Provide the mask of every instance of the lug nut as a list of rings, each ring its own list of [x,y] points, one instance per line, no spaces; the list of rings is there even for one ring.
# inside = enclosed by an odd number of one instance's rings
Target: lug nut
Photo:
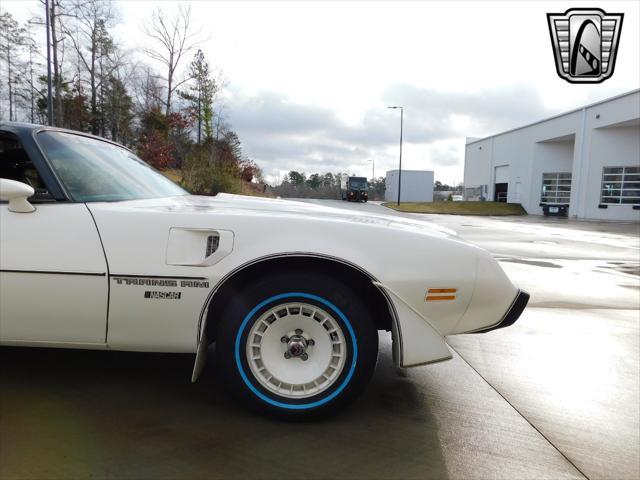
[[[290,351],[289,353],[288,351],[284,353],[284,358],[286,359],[290,359],[291,357]]]
[[[312,339],[309,339],[307,342],[307,343],[309,346],[313,346],[315,343],[316,342]]]
[[[296,335],[302,335],[303,331],[300,329],[296,329],[295,331]]]
[[[282,337],[281,338],[281,342],[283,343],[287,343],[289,341],[288,337],[284,336]]]
[[[303,354],[299,357],[304,361],[306,361],[308,358],[308,354],[306,353]]]

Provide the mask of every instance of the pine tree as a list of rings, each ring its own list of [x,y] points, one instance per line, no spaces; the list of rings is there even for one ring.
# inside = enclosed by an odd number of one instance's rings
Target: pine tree
[[[205,143],[213,141],[213,106],[215,95],[217,91],[217,86],[215,81],[211,76],[209,69],[209,65],[202,51],[198,49],[190,66],[190,75],[192,79],[192,84],[187,92],[179,91],[180,96],[188,101],[196,119],[197,129],[197,143],[201,145],[204,130],[204,139]]]
[[[120,79],[112,76],[109,80],[105,89],[102,110],[105,120],[105,125],[109,132],[112,140],[126,144],[130,143],[132,139],[131,125],[133,120],[133,103],[132,99],[128,93],[124,84]]]

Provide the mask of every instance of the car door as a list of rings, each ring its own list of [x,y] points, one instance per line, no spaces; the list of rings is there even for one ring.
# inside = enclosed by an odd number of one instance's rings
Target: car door
[[[0,344],[21,344],[79,346],[100,348],[105,346],[107,319],[108,291],[108,270],[97,229],[90,212],[84,203],[74,203],[65,198],[45,160],[33,142],[30,130],[27,135],[0,130],[0,177],[27,183],[34,187],[36,194],[29,200],[37,209],[30,213],[16,213],[10,211],[6,202],[0,204]]]

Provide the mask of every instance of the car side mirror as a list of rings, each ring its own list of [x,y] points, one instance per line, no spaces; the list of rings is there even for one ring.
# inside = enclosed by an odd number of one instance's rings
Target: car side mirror
[[[17,181],[1,178],[0,179],[0,201],[8,201],[9,203],[8,207],[10,212],[23,213],[29,213],[35,211],[36,209],[27,199],[34,195],[35,191],[31,186]]]

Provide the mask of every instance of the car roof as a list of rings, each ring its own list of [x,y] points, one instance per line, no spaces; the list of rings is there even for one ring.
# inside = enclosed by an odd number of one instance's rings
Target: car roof
[[[0,121],[0,128],[6,130],[10,131],[14,133],[20,133],[33,130],[44,126],[29,123],[19,122],[14,122]]]
[[[108,139],[88,133],[76,130],[55,127],[51,126],[36,124],[21,122],[14,122],[0,121],[0,129],[13,133],[17,135],[27,134],[38,131],[54,131],[84,136],[109,143],[130,150],[130,149],[118,143]]]

